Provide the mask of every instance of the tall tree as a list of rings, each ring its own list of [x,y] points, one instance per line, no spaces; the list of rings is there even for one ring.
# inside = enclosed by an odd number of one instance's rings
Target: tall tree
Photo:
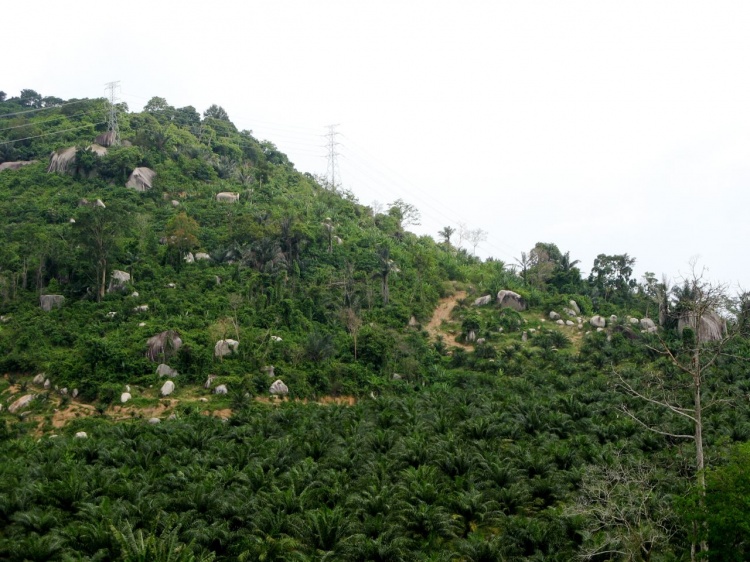
[[[93,267],[95,281],[97,301],[101,300],[105,295],[108,269],[110,259],[117,251],[122,238],[122,232],[125,222],[125,216],[119,211],[110,207],[85,206],[81,209],[74,225],[79,241],[85,253],[84,257]]]
[[[737,333],[736,329],[727,332],[725,320],[718,313],[723,310],[727,301],[726,286],[706,281],[702,272],[697,272],[693,263],[691,277],[673,291],[674,297],[672,313],[678,317],[678,331],[682,335],[679,347],[657,333],[659,345],[651,348],[665,357],[676,371],[676,375],[666,376],[651,374],[639,382],[628,380],[619,373],[619,386],[625,393],[692,426],[692,433],[682,432],[674,426],[656,427],[645,421],[644,417],[630,411],[627,406],[623,406],[623,411],[639,424],[655,433],[675,439],[691,440],[695,446],[695,477],[702,503],[706,488],[705,471],[704,412],[708,407],[727,401],[722,397],[708,396],[707,379],[713,371],[727,344]],[[700,542],[700,551],[705,554],[708,550],[705,532],[695,534],[704,537]],[[692,550],[695,558],[695,543]]]

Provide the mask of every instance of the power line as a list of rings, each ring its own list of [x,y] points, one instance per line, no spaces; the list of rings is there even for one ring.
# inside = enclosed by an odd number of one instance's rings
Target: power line
[[[81,112],[70,116],[66,116],[62,114],[49,119],[38,121],[29,122],[24,124],[0,129],[0,132],[26,127],[28,127],[50,122],[66,117],[69,119],[71,119],[85,115],[89,115],[94,112]]]
[[[61,130],[28,137],[6,141],[0,142],[0,146],[22,141],[27,140],[48,136],[62,133],[74,131],[86,128],[105,124],[107,122],[98,122],[100,123],[87,124],[79,127]]]
[[[11,113],[6,113],[0,114],[0,118],[30,113],[58,108],[74,104],[92,101],[88,99],[83,99],[52,106]]]

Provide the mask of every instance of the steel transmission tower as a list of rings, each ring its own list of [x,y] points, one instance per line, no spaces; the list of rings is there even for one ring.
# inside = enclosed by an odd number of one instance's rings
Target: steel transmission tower
[[[326,176],[330,189],[336,191],[337,187],[341,181],[337,158],[339,155],[336,148],[341,144],[336,140],[339,134],[336,130],[337,125],[330,125],[328,128],[327,141],[328,157],[328,162]]]
[[[120,143],[119,128],[117,118],[117,111],[116,104],[119,100],[117,95],[120,88],[120,81],[114,81],[106,84],[106,89],[108,93],[109,105],[109,109],[107,119],[108,132],[111,136],[110,146],[118,146]]]

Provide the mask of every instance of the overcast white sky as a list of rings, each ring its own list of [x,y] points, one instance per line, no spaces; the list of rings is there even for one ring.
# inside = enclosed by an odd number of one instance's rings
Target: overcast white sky
[[[1,90],[16,96],[23,87],[63,98],[103,96],[105,81],[121,80],[122,99],[137,111],[153,96],[163,96],[173,106],[193,105],[201,112],[214,102],[224,107],[236,125],[278,145],[302,172],[326,173],[324,126],[339,123],[341,181],[365,204],[403,199],[421,208],[423,219],[416,231],[434,235],[444,226],[461,223],[490,232],[478,253],[511,262],[538,241],[554,242],[589,272],[595,255],[627,253],[637,259],[637,271],[676,276],[696,254],[714,278],[750,289],[750,262],[747,258],[750,144],[750,2],[570,1],[315,1],[77,1],[72,3],[44,0],[31,5],[15,2],[3,7]]]

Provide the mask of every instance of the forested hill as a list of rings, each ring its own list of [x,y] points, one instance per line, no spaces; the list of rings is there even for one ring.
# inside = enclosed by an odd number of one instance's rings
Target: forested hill
[[[381,213],[358,203],[352,194],[298,169],[273,145],[235,127],[221,106],[176,108],[155,96],[139,114],[117,106],[118,138],[107,132],[112,109],[104,99],[61,100],[24,89],[17,98],[0,92],[0,326],[0,556],[9,560],[572,560],[679,560],[689,558],[692,545],[717,560],[746,559],[747,530],[740,525],[750,496],[745,441],[749,441],[747,302],[696,276],[673,288],[650,273],[639,284],[630,255],[599,255],[585,278],[576,260],[553,243],[538,243],[513,264],[473,258],[450,225],[433,237],[419,237],[404,228],[419,212],[401,199]]]

